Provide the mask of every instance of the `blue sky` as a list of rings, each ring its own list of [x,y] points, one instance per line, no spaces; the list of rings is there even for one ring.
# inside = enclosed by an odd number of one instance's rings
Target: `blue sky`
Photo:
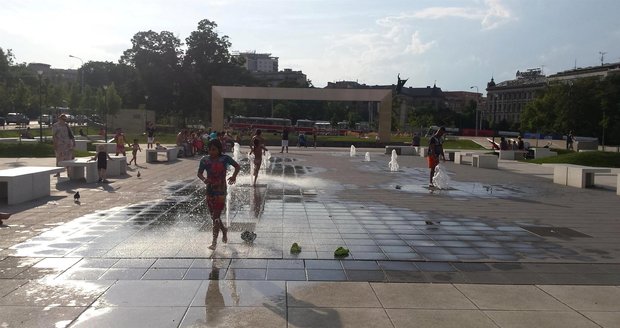
[[[217,22],[219,35],[228,35],[232,44],[231,50],[266,52],[280,58],[280,67],[303,71],[316,87],[322,87],[333,81],[352,80],[371,85],[396,83],[397,74],[409,79],[407,86],[423,87],[435,83],[445,91],[468,90],[474,85],[483,90],[492,75],[497,82],[514,78],[515,71],[541,67],[547,75],[572,68],[600,65],[600,51],[605,52],[605,62],[620,62],[620,26],[617,16],[620,11],[620,0],[473,0],[469,1],[425,0],[339,0],[165,0],[138,1],[98,0],[0,0],[0,47],[13,50],[18,62],[43,62],[58,68],[80,68],[80,61],[69,57],[69,53],[86,61],[118,61],[123,51],[131,47],[131,38],[136,32],[150,30],[172,32],[184,41],[202,18]]]

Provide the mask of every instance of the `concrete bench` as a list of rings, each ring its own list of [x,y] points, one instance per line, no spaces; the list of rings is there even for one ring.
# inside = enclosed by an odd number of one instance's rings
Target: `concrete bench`
[[[554,183],[569,186],[580,188],[594,187],[595,174],[600,173],[610,173],[612,169],[604,168],[591,167],[567,164],[561,164],[557,165],[554,165],[554,175],[553,179]]]
[[[452,150],[444,150],[444,154],[446,162],[447,161],[454,161],[455,159],[455,155],[456,151]]]
[[[499,155],[499,159],[502,160],[523,160],[527,151],[521,150],[500,150]]]
[[[107,153],[110,154],[115,154],[116,152],[116,144],[114,143],[108,143],[96,142],[92,144],[94,145],[96,150],[97,150],[100,145],[103,145],[105,148]]]
[[[465,157],[469,157],[473,156],[473,153],[469,152],[455,152],[454,155],[454,163],[457,164],[464,164],[464,161],[463,161]]]
[[[62,172],[65,169],[61,167],[32,167],[26,166],[22,167],[0,170],[0,199],[5,200],[8,205],[16,204],[43,197],[50,196],[50,175]]]
[[[127,161],[127,157],[120,155],[116,156],[114,155],[110,155],[111,160],[107,160],[107,166],[106,175],[109,177],[118,176],[127,174],[127,168],[128,166]]]
[[[75,140],[75,150],[86,151],[87,151],[87,146],[89,142],[91,142],[90,140],[76,139]]]
[[[497,169],[498,167],[498,156],[494,155],[484,154],[476,154],[472,155],[472,166],[480,168],[486,168]]]
[[[71,160],[67,160],[59,162],[58,165],[68,168],[68,176],[70,180],[78,180],[85,179],[87,183],[96,182],[99,178],[97,166],[97,162],[88,157],[83,157],[81,158],[76,158]]]
[[[157,162],[158,161],[157,157],[159,153],[167,155],[166,156],[166,161],[171,162],[176,160],[178,155],[179,149],[178,147],[169,147],[166,149],[147,149],[146,152],[146,162],[149,163]]]
[[[418,153],[420,156],[421,157],[428,157],[428,148],[426,147],[418,147]]]
[[[385,146],[385,154],[390,155],[391,155],[392,151],[392,150],[396,150],[397,155],[416,155],[417,153],[415,147],[409,146]]]
[[[529,150],[533,152],[534,159],[549,157],[553,156],[557,156],[557,152],[554,152],[552,151],[548,148],[532,148]]]

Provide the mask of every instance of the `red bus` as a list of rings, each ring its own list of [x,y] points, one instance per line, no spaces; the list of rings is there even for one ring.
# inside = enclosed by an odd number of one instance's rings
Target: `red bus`
[[[265,132],[281,132],[285,127],[292,128],[291,119],[277,118],[254,117],[235,116],[230,119],[228,126],[232,129],[238,130],[249,129],[260,129]]]

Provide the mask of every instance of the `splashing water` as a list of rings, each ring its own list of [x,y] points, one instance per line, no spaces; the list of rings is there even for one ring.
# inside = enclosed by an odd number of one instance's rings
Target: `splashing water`
[[[354,145],[351,145],[350,152],[350,157],[355,157],[356,155],[356,149]]]
[[[397,161],[397,158],[398,156],[395,149],[393,149],[391,155],[391,161],[388,163],[390,171],[394,172],[399,170],[399,165]]]
[[[364,161],[366,162],[370,162],[370,153],[368,152],[365,153],[365,157]]]
[[[270,161],[271,155],[270,151],[266,151],[265,155],[263,155],[262,160],[261,171],[266,171],[269,165],[270,165]]]
[[[237,162],[239,161],[241,156],[240,145],[239,143],[235,142],[233,148],[233,159]]]
[[[443,189],[449,189],[450,182],[450,178],[444,165],[438,164],[435,169],[435,173],[433,177],[433,184],[436,188]]]

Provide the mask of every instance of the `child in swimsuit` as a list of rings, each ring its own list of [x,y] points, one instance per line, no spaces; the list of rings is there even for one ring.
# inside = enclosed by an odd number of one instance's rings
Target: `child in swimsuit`
[[[254,173],[253,171],[254,178],[253,185],[256,186],[257,177],[262,163],[262,157],[263,155],[267,150],[263,143],[262,145],[260,138],[254,138],[252,142],[253,143],[251,148],[250,155],[254,153]]]

